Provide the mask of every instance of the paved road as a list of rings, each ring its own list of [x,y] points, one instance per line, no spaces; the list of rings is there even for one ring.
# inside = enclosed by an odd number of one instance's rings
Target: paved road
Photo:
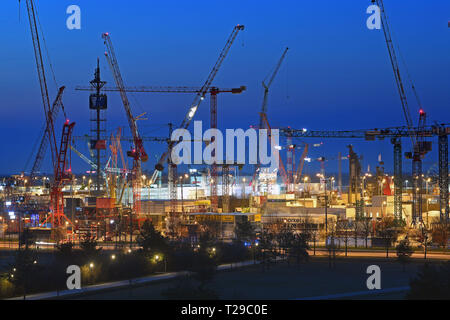
[[[369,257],[386,258],[386,251],[376,251],[372,250],[362,251],[350,251],[346,252],[348,257]],[[427,252],[427,258],[429,259],[446,260],[450,260],[450,254],[430,252]],[[316,249],[316,256],[325,256],[329,254],[327,250],[323,249]],[[411,257],[415,259],[424,259],[424,254],[415,252]],[[390,249],[388,257],[391,258],[397,258],[396,254],[395,249]],[[341,257],[345,256],[345,251],[341,249],[336,255]],[[312,250],[308,252],[310,255],[314,255]]]

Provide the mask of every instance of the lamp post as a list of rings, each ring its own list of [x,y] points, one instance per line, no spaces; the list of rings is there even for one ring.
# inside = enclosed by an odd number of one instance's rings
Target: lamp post
[[[183,215],[184,212],[184,207],[183,190],[183,176],[180,176],[179,179],[179,181],[181,189],[181,211]]]
[[[307,181],[308,183],[309,177],[307,176],[306,175],[303,179],[304,183],[303,190],[303,204],[305,208],[306,206],[306,198],[305,200],[306,196],[305,198],[306,186]]]
[[[426,181],[426,193],[429,194],[428,185],[430,181],[431,183],[431,178],[428,178],[424,181]]]

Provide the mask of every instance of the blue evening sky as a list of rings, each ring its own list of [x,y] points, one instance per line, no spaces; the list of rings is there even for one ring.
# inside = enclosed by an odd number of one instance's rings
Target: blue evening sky
[[[245,29],[237,38],[214,83],[217,87],[237,87],[245,84],[249,89],[242,95],[219,94],[219,128],[245,128],[257,124],[263,96],[261,82],[274,67],[285,47],[290,48],[286,59],[271,89],[268,114],[272,127],[290,126],[294,128],[325,129],[354,129],[396,126],[405,124],[382,31],[366,29],[366,8],[371,4],[369,0],[319,1],[282,0],[278,1],[254,0],[128,1],[108,0],[37,0],[40,20],[58,84],[67,86],[64,101],[69,118],[76,122],[75,136],[89,133],[88,93],[75,91],[75,85],[89,85],[98,56],[101,60],[102,75],[109,85],[115,85],[103,55],[105,49],[100,34],[110,32],[126,85],[200,86],[208,75],[234,25],[244,23]],[[18,0],[2,0],[0,6],[0,91],[1,95],[0,158],[0,173],[16,173],[23,171],[43,124],[44,118],[25,3],[21,1],[20,18]],[[430,121],[449,122],[450,89],[450,2],[446,0],[420,1],[385,0],[385,7],[389,17],[395,42],[400,48]],[[167,122],[179,124],[194,96],[189,94],[135,94],[130,99],[135,115],[148,112],[148,120],[138,122],[143,136],[162,136],[167,134]],[[331,140],[324,140],[321,148],[312,148],[311,157],[336,157],[338,151],[346,153],[346,144],[353,143],[356,152],[364,154],[364,168],[376,166],[378,154],[382,154],[389,172],[392,167],[392,148],[389,141],[374,142]],[[117,93],[110,93],[107,128],[110,132],[121,126],[129,133],[124,111]],[[66,25],[66,9],[71,3],[81,7],[81,30],[67,30]],[[150,159],[143,169],[152,170],[156,157],[160,155],[164,146],[156,144],[146,144]],[[195,118],[209,124],[209,99],[206,99]],[[437,161],[437,144],[425,161],[425,170]],[[408,91],[411,111],[416,123],[418,107],[412,94]],[[56,88],[47,63],[51,101],[56,93]],[[87,165],[74,157],[74,171],[88,170]],[[330,161],[327,165],[329,171],[336,171],[336,162]],[[79,141],[79,149],[87,155],[86,146]],[[50,171],[48,156],[43,169]],[[62,122],[61,116],[57,124],[58,136]],[[404,140],[404,150],[409,148],[408,140]],[[318,163],[310,165],[310,170],[318,167]],[[408,171],[411,164],[405,162]]]

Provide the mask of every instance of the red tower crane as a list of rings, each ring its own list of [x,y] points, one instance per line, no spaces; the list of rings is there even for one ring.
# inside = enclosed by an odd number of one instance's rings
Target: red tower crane
[[[144,148],[143,142],[138,130],[135,117],[133,115],[127,95],[121,74],[109,33],[105,33],[102,35],[107,51],[105,54],[119,91],[133,137],[134,148],[126,154],[133,159],[132,178],[133,200],[133,210],[136,217],[139,216],[141,209],[141,189],[142,185],[141,161],[145,162],[148,160],[148,156]]]
[[[64,87],[60,88],[54,103],[50,105],[45,69],[43,60],[37,23],[35,6],[32,0],[27,0],[26,2],[30,27],[33,43],[36,64],[40,87],[42,101],[46,120],[45,125],[45,134],[47,135],[50,146],[53,166],[54,170],[54,178],[51,189],[50,196],[50,214],[44,222],[44,224],[50,220],[53,229],[62,225],[64,218],[69,224],[70,222],[64,214],[64,210],[62,188],[65,182],[71,178],[70,169],[67,165],[67,151],[68,145],[75,123],[69,123],[68,119],[64,124],[59,150],[58,152],[54,125],[56,114],[60,107],[64,109],[61,101]],[[36,165],[41,163],[45,149],[45,139],[43,139],[40,145],[32,174],[36,173],[34,170]]]
[[[426,115],[422,108],[414,85],[410,79],[411,86],[419,106],[419,120],[418,131],[413,131],[413,122],[409,108],[406,94],[401,75],[397,56],[391,35],[388,20],[385,12],[384,5],[382,0],[370,0],[380,8],[381,22],[390,60],[392,67],[406,123],[412,143],[413,151],[405,154],[407,158],[412,159],[413,196],[412,217],[413,224],[422,222],[422,159],[427,152],[431,150],[431,143],[426,143],[423,138],[422,132],[425,125]],[[394,213],[396,218],[401,218],[402,198],[401,199],[402,187],[401,156],[394,157],[398,163],[394,164]],[[396,144],[401,151],[401,145],[398,139],[393,139],[394,149]]]

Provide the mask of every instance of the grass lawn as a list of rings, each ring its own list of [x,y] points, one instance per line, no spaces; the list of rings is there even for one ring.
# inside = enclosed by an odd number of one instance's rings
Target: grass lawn
[[[365,273],[368,266],[374,264],[381,267],[381,285],[382,289],[408,286],[410,278],[414,276],[422,262],[412,262],[406,266],[406,271],[397,261],[373,258],[346,258],[338,257],[334,268],[329,268],[328,259],[315,257],[299,266],[294,264],[279,263],[264,271],[260,265],[230,271],[218,272],[209,287],[215,290],[221,299],[294,299],[363,291],[367,291],[366,282],[369,275]],[[79,297],[79,299],[165,299],[161,295],[161,291],[174,286],[178,280],[157,283],[146,286],[122,289]],[[377,295],[352,297],[354,299],[401,299],[405,296],[403,292],[397,293],[388,293]]]

